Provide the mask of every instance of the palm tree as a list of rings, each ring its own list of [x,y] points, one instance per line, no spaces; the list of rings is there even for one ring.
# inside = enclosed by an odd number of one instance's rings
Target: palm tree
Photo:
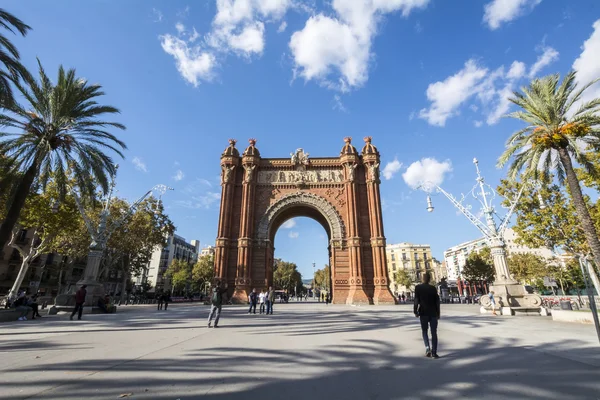
[[[0,111],[0,126],[14,130],[17,132],[0,132],[0,154],[6,155],[11,159],[11,171],[21,173],[5,218],[0,228],[0,250],[5,245],[18,218],[21,210],[35,182],[44,190],[50,176],[56,182],[61,197],[66,193],[69,176],[73,178],[84,195],[93,196],[96,184],[100,185],[106,193],[110,175],[115,173],[115,166],[111,157],[103,151],[110,150],[123,157],[121,150],[126,148],[124,143],[105,129],[110,128],[126,129],[124,125],[99,119],[105,115],[119,113],[118,108],[98,104],[95,98],[104,95],[99,84],[88,84],[85,80],[76,78],[74,68],[66,71],[60,66],[56,85],[51,82],[38,59],[39,69],[39,83],[29,74],[23,78],[24,83],[14,82],[15,86],[28,104],[26,108],[15,102]]]
[[[0,33],[0,62],[5,68],[0,70],[0,107],[8,102],[12,102],[12,91],[10,82],[25,75],[26,71],[19,61],[20,55],[16,48],[6,36]],[[31,28],[18,18],[4,10],[0,8],[0,26],[14,34],[16,30],[24,37]]]
[[[513,134],[507,142],[507,148],[498,161],[498,166],[502,167],[512,159],[509,169],[509,177],[515,179],[522,170],[525,175],[536,179],[540,177],[549,180],[552,171],[556,171],[556,176],[562,185],[566,179],[573,201],[577,215],[596,264],[600,267],[600,240],[586,204],[573,164],[573,159],[590,174],[594,176],[598,172],[589,158],[589,152],[598,152],[600,148],[600,97],[586,102],[582,101],[582,93],[599,80],[595,80],[578,89],[576,83],[576,72],[569,72],[561,82],[558,74],[533,80],[528,87],[521,88],[522,93],[516,92],[510,101],[522,109],[506,116],[525,121],[527,126]]]

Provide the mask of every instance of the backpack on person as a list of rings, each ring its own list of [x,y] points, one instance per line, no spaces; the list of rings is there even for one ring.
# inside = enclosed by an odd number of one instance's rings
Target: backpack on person
[[[211,303],[216,306],[220,304],[221,302],[221,296],[219,291],[218,288],[214,288],[216,289],[213,289],[213,295],[212,293]]]

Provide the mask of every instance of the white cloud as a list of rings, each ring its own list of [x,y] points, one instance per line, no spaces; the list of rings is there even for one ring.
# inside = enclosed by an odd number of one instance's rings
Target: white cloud
[[[542,1],[540,0],[494,0],[484,6],[484,14],[483,21],[487,24],[490,29],[494,30],[500,27],[504,23],[509,22],[529,12]]]
[[[290,0],[217,0],[217,12],[213,20],[211,31],[204,38],[192,27],[191,33],[180,21],[175,25],[178,35],[174,36],[169,34],[161,35],[160,39],[163,50],[175,58],[178,70],[185,80],[191,83],[196,87],[203,81],[207,82],[212,80],[218,64],[218,60],[228,53],[233,53],[248,58],[255,55],[259,56],[263,53],[265,45],[265,24],[279,21],[291,7],[304,8]],[[188,6],[184,11],[177,15],[181,18],[187,17],[189,10]]]
[[[476,120],[475,122],[474,120],[474,126],[478,128],[482,126],[483,125],[483,121]]]
[[[444,126],[448,119],[460,114],[460,108],[467,103],[473,112],[480,112],[485,116],[485,120],[488,125],[496,124],[503,116],[509,112],[511,104],[509,100],[513,93],[517,82],[525,77],[527,73],[527,65],[520,61],[513,61],[507,72],[504,66],[491,70],[477,63],[474,59],[469,59],[461,70],[443,80],[429,84],[426,93],[428,99],[431,103],[429,107],[420,110],[419,117],[427,120],[429,124],[436,126]],[[532,66],[528,75],[534,74],[544,67],[558,58],[558,53],[550,47],[544,46],[543,52]],[[481,120],[474,121],[476,127],[481,127]],[[477,100],[481,106],[475,104],[470,100]]]
[[[246,25],[239,34],[230,33],[228,37],[228,43],[231,49],[234,51],[249,55],[253,53],[262,54],[265,45],[264,38],[264,24],[261,22],[255,22],[255,23]]]
[[[507,76],[510,79],[518,79],[522,78],[525,74],[526,69],[526,65],[523,62],[515,61],[511,64],[511,66]]]
[[[421,21],[417,21],[415,24],[414,28],[416,33],[421,33],[423,30],[423,28],[420,22]]]
[[[532,66],[528,75],[530,78],[534,78],[542,69],[558,59],[559,53],[554,49],[550,47],[543,47],[543,53],[538,57],[536,61]]]
[[[207,192],[206,194],[192,197],[191,200],[180,200],[175,202],[175,204],[181,207],[193,209],[208,209],[214,204],[219,201],[221,197],[220,193],[212,192]]]
[[[147,168],[145,163],[142,160],[142,159],[136,156],[132,160],[132,162],[136,169],[143,172],[147,172]]]
[[[183,19],[188,17],[189,16],[190,8],[191,7],[187,6],[182,10],[180,10],[176,13],[177,17]]]
[[[426,182],[436,185],[441,185],[444,179],[445,174],[452,171],[452,166],[450,161],[448,160],[440,162],[433,158],[424,158],[419,161],[413,162],[402,175],[406,184],[415,190],[420,185]]]
[[[495,106],[492,111],[488,114],[486,122],[488,125],[492,125],[498,122],[509,111],[511,103],[509,99],[513,92],[513,82],[509,81],[503,89],[497,92],[498,97]]]
[[[430,0],[333,0],[332,5],[334,12],[333,16],[320,13],[309,18],[303,29],[294,33],[291,38],[289,44],[294,63],[294,77],[302,77],[306,81],[314,80],[326,87],[342,91],[347,91],[351,89],[360,87],[368,80],[368,68],[371,55],[371,48],[373,37],[377,34],[382,15],[398,11],[406,18],[413,9],[424,8]]]
[[[278,21],[284,16],[288,9],[293,6],[292,0],[217,0],[217,13],[213,21],[213,29],[208,39],[209,44],[220,51],[226,52],[231,51],[247,57],[262,54],[265,46],[264,23]]]
[[[189,183],[182,191],[183,193],[190,194],[197,194],[202,192],[208,188],[212,188],[213,186],[211,182],[206,179],[202,178],[196,178],[193,182]]]
[[[153,8],[152,11],[153,14],[155,19],[154,18],[154,22],[162,22],[163,16],[163,14],[159,9]]]
[[[386,180],[388,180],[392,179],[395,174],[400,170],[402,166],[402,165],[401,161],[400,163],[396,157],[393,161],[387,163],[383,169],[382,174]]]
[[[215,55],[205,51],[199,46],[190,46],[188,42],[169,34],[160,36],[162,49],[168,54],[172,55],[175,59],[177,68],[184,79],[196,87],[200,84],[200,81],[212,81],[214,74],[214,69],[218,66]]]
[[[284,223],[280,226],[284,229],[290,229],[296,226],[297,224],[295,219],[289,219]]]
[[[173,177],[174,180],[177,181],[181,181],[185,176],[182,170],[177,170],[175,175]]]
[[[593,23],[594,30],[591,35],[583,44],[581,53],[572,65],[573,69],[577,71],[577,77],[576,77],[578,85],[583,85],[587,84],[595,79],[600,78],[600,19]],[[582,97],[583,101],[588,101],[594,98],[600,97],[600,83],[596,83],[585,92]]]
[[[199,37],[200,39],[200,34],[198,33],[194,27],[192,29],[192,34],[189,35],[188,41],[191,43],[195,42]]]
[[[478,66],[475,60],[471,59],[465,63],[464,67],[460,71],[444,80],[429,85],[426,92],[427,97],[432,103],[430,109],[422,109],[419,114],[420,118],[426,119],[431,125],[444,126],[447,119],[457,114],[457,110],[461,104],[478,91],[478,86],[488,73],[488,69]]]
[[[290,231],[288,235],[290,237],[288,238],[294,239],[298,238],[300,234],[298,233],[300,232],[294,231]]]
[[[336,110],[347,113],[348,111],[341,100],[341,96],[337,94],[335,94],[333,98],[334,100],[334,104],[333,109]]]
[[[281,33],[285,31],[287,27],[287,22],[285,21],[283,21],[280,25],[277,30],[278,33]]]

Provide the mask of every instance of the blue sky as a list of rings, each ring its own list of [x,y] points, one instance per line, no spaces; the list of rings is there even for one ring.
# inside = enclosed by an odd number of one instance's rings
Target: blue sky
[[[385,232],[389,243],[406,242],[431,244],[434,255],[440,259],[445,248],[476,237],[479,233],[440,196],[434,196],[435,213],[426,213],[425,195],[413,188],[421,179],[434,180],[455,195],[469,191],[474,182],[473,157],[477,157],[488,182],[495,186],[505,172],[494,167],[508,135],[520,126],[519,122],[498,118],[511,109],[506,95],[535,76],[577,69],[583,82],[600,76],[600,4],[594,0],[570,2],[543,0],[494,0],[462,2],[435,0],[386,0],[318,1],[311,0],[163,1],[5,1],[2,6],[34,27],[26,39],[15,39],[26,65],[34,69],[36,55],[53,76],[59,64],[77,68],[78,75],[105,87],[105,102],[123,110],[118,120],[129,127],[122,135],[129,148],[119,170],[118,194],[132,200],[159,182],[176,188],[163,199],[180,234],[188,239],[200,239],[202,246],[215,243],[219,201],[219,157],[229,138],[236,138],[242,148],[252,136],[258,139],[257,146],[264,157],[282,157],[301,147],[314,156],[337,156],[346,136],[352,136],[358,148],[364,136],[372,135],[385,167],[381,188],[384,204]],[[276,237],[276,256],[297,263],[305,276],[311,276],[313,259],[319,267],[327,262],[325,231],[314,221],[301,217],[280,230]]]

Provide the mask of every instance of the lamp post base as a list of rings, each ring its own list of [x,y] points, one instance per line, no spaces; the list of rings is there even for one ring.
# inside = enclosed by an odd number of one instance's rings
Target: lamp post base
[[[496,282],[492,285],[490,285],[489,290],[494,292],[494,296],[496,301],[496,310],[502,311],[502,315],[540,315],[542,307],[542,300],[539,295],[532,293],[528,293],[523,286],[513,281],[505,281],[503,282]],[[493,310],[488,296],[482,296],[481,300],[482,310],[489,311]]]

